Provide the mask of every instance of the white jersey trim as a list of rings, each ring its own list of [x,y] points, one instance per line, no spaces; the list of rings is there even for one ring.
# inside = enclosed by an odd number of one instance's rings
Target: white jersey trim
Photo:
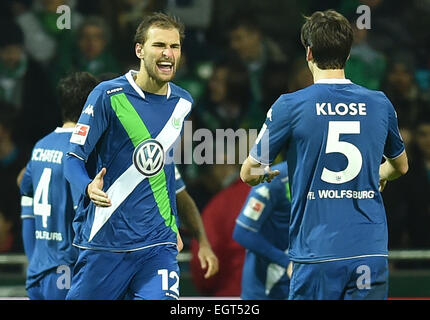
[[[345,260],[352,259],[364,258],[371,257],[388,257],[388,255],[386,254],[371,254],[369,255],[363,255],[347,257],[339,258],[328,259],[324,260],[312,261],[296,261],[294,262],[301,263],[310,263],[308,264],[319,263],[328,262]]]
[[[127,169],[121,175],[108,189],[106,193],[112,204],[110,207],[96,207],[94,215],[94,219],[89,238],[89,243],[114,212],[142,181],[147,178],[141,174],[133,164]],[[174,110],[161,131],[155,139],[161,144],[166,153],[176,141],[181,132],[182,125],[187,115],[191,110],[192,103],[182,98],[180,98]],[[181,119],[181,125],[179,129],[172,126],[172,118]]]
[[[54,132],[57,133],[73,133],[75,129],[76,128],[65,128],[57,127]]]
[[[133,77],[138,74],[138,71],[134,70],[128,70],[130,71],[126,74],[126,78],[135,91],[139,94],[139,96],[145,99],[145,95],[141,88],[137,85]],[[166,98],[169,99],[171,92],[170,84],[168,82],[167,85],[167,91]]]
[[[321,79],[315,82],[315,84],[352,84],[351,80],[343,78],[329,78],[327,79]]]
[[[89,247],[84,246],[73,243],[72,245],[78,248],[88,250],[102,251],[117,252],[132,252],[141,250],[149,248],[156,246],[165,245],[172,245],[177,246],[177,243],[171,242],[165,242],[161,243],[158,243],[142,247],[131,249],[118,250],[110,249],[105,249]]]
[[[185,185],[180,188],[176,190],[175,194],[177,194],[186,189],[186,186]]]
[[[237,219],[236,222],[239,225],[244,228],[253,232],[258,232],[258,230],[249,226]]]

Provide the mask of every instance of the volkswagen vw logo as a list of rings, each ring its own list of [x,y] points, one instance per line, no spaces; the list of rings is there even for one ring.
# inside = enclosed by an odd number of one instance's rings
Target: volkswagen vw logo
[[[133,153],[133,163],[137,170],[145,176],[150,177],[154,176],[160,172],[164,166],[164,151],[162,146],[159,142],[154,139],[148,139],[139,144],[135,149]]]

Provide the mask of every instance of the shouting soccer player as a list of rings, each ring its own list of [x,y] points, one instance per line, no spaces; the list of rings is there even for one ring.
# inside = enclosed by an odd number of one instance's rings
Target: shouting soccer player
[[[69,288],[72,271],[78,255],[78,249],[72,246],[74,234],[72,224],[75,214],[74,207],[78,205],[79,191],[70,186],[64,175],[64,161],[69,145],[69,141],[82,109],[82,105],[91,91],[98,83],[97,79],[88,73],[83,72],[71,75],[61,80],[58,86],[59,99],[62,110],[63,126],[57,129],[36,143],[31,158],[26,167],[20,183],[23,226],[23,239],[25,251],[29,262],[27,273],[26,287],[29,298],[33,300],[60,300],[65,298]]]
[[[181,55],[181,45],[184,35],[184,27],[178,20],[164,14],[156,13],[145,18],[137,29],[135,37],[135,52],[140,61],[140,70],[129,72],[123,76],[101,83],[90,93],[72,137],[66,164],[66,177],[85,197],[78,208],[76,222],[80,231],[75,238],[74,245],[81,248],[67,299],[121,299],[125,297],[135,299],[179,299],[179,275],[177,242],[178,232],[176,221],[175,180],[174,164],[164,161],[181,133],[184,120],[190,112],[193,100],[189,93],[170,82],[174,77]],[[96,163],[96,172],[87,172],[85,163],[93,153]]]
[[[241,169],[241,177],[245,182],[255,185],[265,180],[270,181],[280,173],[276,170],[256,171],[262,165],[269,166],[283,145],[287,146],[287,158],[292,196],[289,255],[294,264],[289,299],[386,299],[388,292],[388,254],[387,225],[384,206],[380,192],[387,180],[394,180],[408,171],[408,163],[405,148],[398,129],[396,114],[392,105],[383,92],[368,90],[345,79],[344,66],[349,55],[353,37],[353,31],[347,19],[335,11],[329,10],[315,13],[302,25],[301,38],[306,51],[306,58],[314,79],[313,85],[293,93],[282,95],[273,105],[269,111],[258,140]],[[387,161],[380,165],[383,155]]]

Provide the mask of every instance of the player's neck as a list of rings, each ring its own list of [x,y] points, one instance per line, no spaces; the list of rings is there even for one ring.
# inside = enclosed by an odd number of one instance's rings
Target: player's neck
[[[313,66],[312,74],[313,74],[314,83],[322,79],[345,79],[345,74],[344,69],[328,69],[324,70],[319,68],[315,66]]]
[[[135,77],[134,79],[137,85],[144,91],[155,94],[162,95],[166,95],[168,91],[168,82],[161,82],[157,81],[151,77],[149,75],[145,70],[141,68],[141,69]]]
[[[75,124],[77,123],[69,121],[64,123],[63,122],[62,128],[66,129],[69,128],[73,128],[77,125]]]

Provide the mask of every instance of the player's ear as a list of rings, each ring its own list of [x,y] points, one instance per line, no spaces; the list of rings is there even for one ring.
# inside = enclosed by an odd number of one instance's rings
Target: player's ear
[[[312,61],[313,59],[312,51],[310,46],[307,46],[306,49],[306,60],[308,61]]]
[[[139,43],[136,43],[135,47],[135,51],[136,55],[139,59],[143,59],[143,55],[144,53],[143,49],[143,45]]]

